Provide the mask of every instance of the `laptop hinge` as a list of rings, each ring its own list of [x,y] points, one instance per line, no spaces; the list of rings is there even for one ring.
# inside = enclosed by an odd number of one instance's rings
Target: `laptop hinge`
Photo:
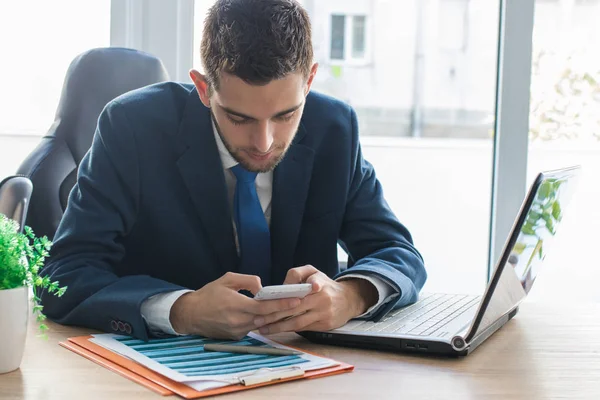
[[[510,312],[505,314],[485,329],[480,333],[476,334],[469,342],[466,342],[463,337],[457,336],[453,338],[451,343],[453,348],[455,347],[455,339],[457,344],[465,344],[461,350],[463,350],[468,347],[468,351],[471,352],[476,348],[511,319],[511,314],[514,312]]]

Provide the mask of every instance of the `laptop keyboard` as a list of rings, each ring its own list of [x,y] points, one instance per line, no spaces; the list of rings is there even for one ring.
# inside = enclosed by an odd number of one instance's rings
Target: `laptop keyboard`
[[[364,321],[355,321],[359,323],[351,327],[352,331],[380,333],[390,333],[405,334],[419,336],[429,336],[433,334],[448,323],[473,307],[478,306],[481,296],[465,295],[437,294],[425,294],[415,303],[407,307],[391,312],[382,320],[378,322]]]

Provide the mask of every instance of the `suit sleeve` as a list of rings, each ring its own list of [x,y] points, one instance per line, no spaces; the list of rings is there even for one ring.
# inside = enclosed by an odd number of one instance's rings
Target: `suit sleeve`
[[[396,300],[383,305],[371,318],[378,319],[394,307],[400,307],[415,302],[427,276],[422,257],[413,244],[412,238],[407,228],[399,222],[384,198],[381,185],[376,176],[373,166],[363,158],[358,136],[357,120],[355,112],[351,110],[350,114],[352,134],[352,166],[349,190],[344,218],[340,234],[341,245],[349,254],[348,269],[339,274],[336,278],[349,274],[361,273],[378,276],[398,290],[399,295]]]
[[[134,133],[120,104],[112,101],[105,109],[100,116],[91,148],[80,164],[77,182],[71,192],[66,210],[57,231],[50,257],[42,271],[42,275],[48,275],[68,288],[61,299],[45,292],[40,293],[44,313],[51,319],[62,324],[83,326],[113,333],[116,327],[131,326],[131,335],[146,340],[148,332],[140,311],[142,301],[156,294],[184,288],[146,275],[118,276],[115,266],[122,262],[125,252],[122,240],[134,226],[139,204],[139,167]]]

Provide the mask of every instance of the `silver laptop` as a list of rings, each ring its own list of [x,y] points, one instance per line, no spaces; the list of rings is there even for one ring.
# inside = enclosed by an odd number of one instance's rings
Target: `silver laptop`
[[[517,314],[519,303],[528,295],[549,248],[553,246],[553,239],[575,185],[580,168],[572,167],[559,170],[540,173],[531,186],[517,217],[499,260],[483,294],[479,295],[445,294],[438,293],[422,294],[417,302],[411,305],[390,311],[378,321],[352,320],[340,328],[325,332],[310,331],[298,332],[303,336],[315,342],[361,348],[453,355],[467,355]]]

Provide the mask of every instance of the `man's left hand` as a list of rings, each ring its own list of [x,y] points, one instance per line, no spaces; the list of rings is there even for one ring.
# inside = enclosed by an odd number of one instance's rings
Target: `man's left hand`
[[[290,313],[279,312],[256,318],[254,322],[259,328],[260,334],[272,334],[281,332],[309,330],[324,331],[334,329],[342,326],[351,319],[360,315],[377,302],[378,296],[377,290],[369,281],[362,279],[349,279],[341,281],[334,281],[311,265],[290,269],[283,284],[312,283],[312,292],[301,300],[301,304],[293,310],[297,313],[292,317],[288,317]]]

